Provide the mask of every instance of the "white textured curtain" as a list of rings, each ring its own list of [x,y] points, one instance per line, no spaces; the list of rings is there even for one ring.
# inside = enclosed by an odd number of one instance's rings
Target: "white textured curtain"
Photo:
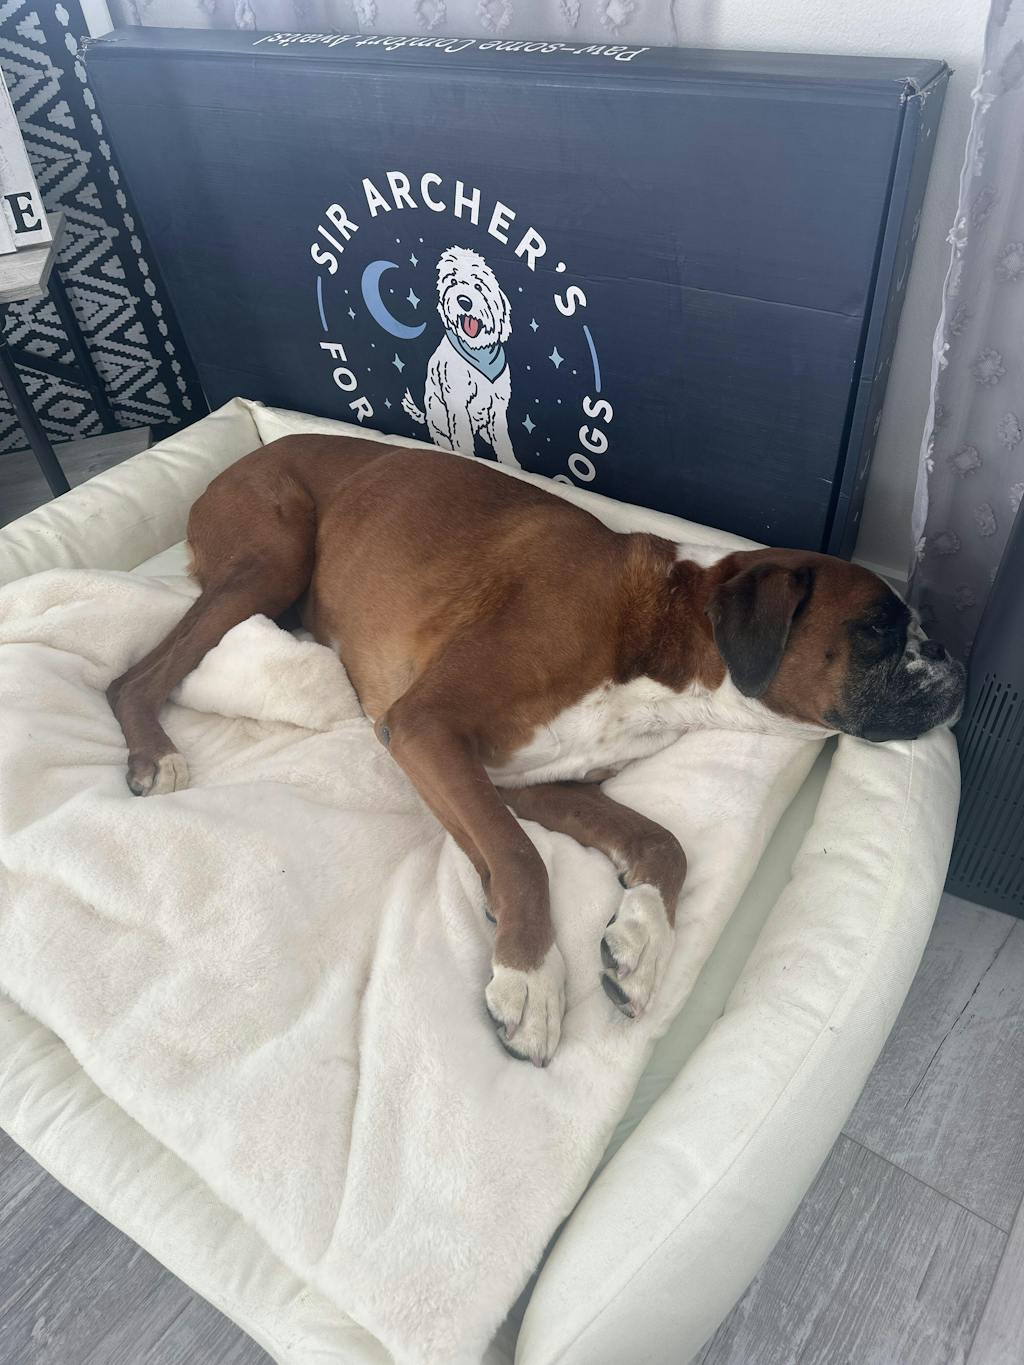
[[[1013,521],[1024,497],[1024,0],[994,0],[989,18],[981,71],[974,95],[975,108],[961,180],[958,212],[950,238],[952,253],[935,353],[932,402],[917,490],[912,595],[939,639],[966,657]]]
[[[570,36],[587,41],[621,41],[668,45],[677,41],[673,16],[673,0],[108,0],[114,24],[144,24],[149,26],[200,27],[303,31],[335,30],[350,32],[406,34],[424,32],[475,37],[537,38]]]

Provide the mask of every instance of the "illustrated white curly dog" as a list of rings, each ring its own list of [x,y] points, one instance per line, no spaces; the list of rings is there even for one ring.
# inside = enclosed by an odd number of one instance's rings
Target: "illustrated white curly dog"
[[[510,396],[510,373],[503,346],[511,334],[511,311],[509,301],[484,258],[470,249],[453,246],[441,253],[437,268],[438,311],[446,333],[428,363],[425,385],[424,412],[416,404],[407,388],[402,407],[418,423],[427,425],[431,440],[439,447],[474,455],[476,434],[490,445],[499,462],[519,468],[508,432],[507,413]]]

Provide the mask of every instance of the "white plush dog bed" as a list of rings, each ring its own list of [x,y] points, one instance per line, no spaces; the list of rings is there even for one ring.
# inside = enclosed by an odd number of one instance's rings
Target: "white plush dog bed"
[[[835,1136],[902,1002],[938,902],[958,795],[955,747],[946,731],[910,744],[874,746],[844,739],[816,765],[786,815],[683,1009],[657,1046],[608,1151],[606,1165],[563,1228],[527,1302],[516,1347],[510,1326],[490,1348],[489,1360],[535,1362],[682,1361],[695,1351],[731,1306],[776,1239]],[[383,1346],[345,1316],[344,1245],[326,1278],[312,1267],[298,1279],[284,1268],[300,1259],[250,1203],[247,1223],[227,1208],[247,1205],[214,1176],[205,1180],[146,1131],[110,1095],[119,1092],[115,1079],[98,1090],[61,1041],[13,1004],[3,1002],[0,1121],[43,1165],[233,1317],[282,1362],[387,1361]],[[236,401],[188,430],[0,533],[0,583],[51,567],[125,568],[175,581],[187,509],[214,473],[259,443],[290,431],[340,429],[333,424]],[[729,537],[573,490],[563,490],[613,525],[649,528],[677,539],[739,545]],[[788,798],[814,756],[795,751],[776,757],[779,777],[765,806]],[[84,1039],[34,990],[31,972],[16,978],[18,999],[56,1020],[82,1056]],[[179,1134],[155,1113],[146,1125],[187,1156]],[[138,584],[126,597],[156,600],[165,589]],[[98,1054],[85,1059],[91,1076],[105,1077]],[[367,1302],[352,1281],[350,1302]]]

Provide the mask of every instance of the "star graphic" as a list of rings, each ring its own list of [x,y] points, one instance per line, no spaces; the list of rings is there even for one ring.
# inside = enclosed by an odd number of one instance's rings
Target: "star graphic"
[[[355,319],[356,315],[355,311],[350,307],[348,311],[348,316],[349,314],[350,319]]]
[[[418,307],[419,302],[421,301],[415,294],[411,287],[409,293],[406,297],[408,301],[414,309]]]
[[[538,329],[539,325],[534,317],[531,320],[530,326],[535,334]]]
[[[559,353],[556,346],[549,357],[556,369],[563,363],[564,359]]]
[[[392,405],[391,406],[390,400],[386,399],[384,400],[386,408],[390,409]]]
[[[409,260],[414,267],[418,265],[418,259],[415,255],[415,253],[411,253]]]
[[[404,370],[405,366],[401,360],[397,353],[396,353],[393,359],[392,363],[399,372],[400,373]]]
[[[528,414],[522,424],[529,434],[535,429],[536,424],[533,422]]]

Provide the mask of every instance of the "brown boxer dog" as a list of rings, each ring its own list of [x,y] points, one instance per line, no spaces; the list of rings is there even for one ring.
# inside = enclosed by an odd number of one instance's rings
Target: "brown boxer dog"
[[[230,628],[256,612],[275,617],[301,599],[302,618],[317,640],[337,651],[379,738],[472,862],[484,884],[496,930],[487,1006],[506,1050],[544,1066],[557,1046],[564,1007],[564,965],[552,932],[545,865],[515,815],[538,821],[608,855],[626,890],[600,945],[604,989],[623,1014],[638,1016],[656,989],[672,944],[676,904],[686,871],[683,850],[668,831],[605,796],[598,782],[632,760],[661,749],[694,725],[757,731],[844,732],[871,740],[910,739],[956,718],[963,699],[964,669],[921,632],[916,616],[878,576],[857,565],[811,552],[769,549],[718,554],[646,534],[620,534],[556,494],[459,455],[345,437],[289,436],[252,453],[219,475],[192,508],[187,535],[201,595],[162,643],[110,686],[108,696],[128,743],[128,786],[140,796],[168,793],[187,785],[187,766],[160,725],[159,709],[170,693]]]

